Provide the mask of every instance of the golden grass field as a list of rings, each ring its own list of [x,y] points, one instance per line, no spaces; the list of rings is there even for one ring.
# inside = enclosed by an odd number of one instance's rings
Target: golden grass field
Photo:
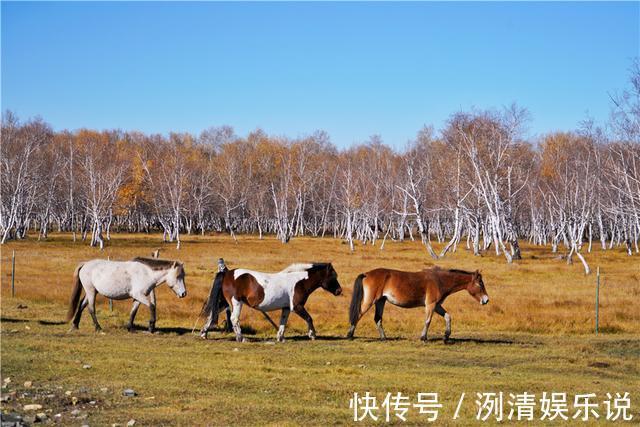
[[[546,248],[523,245],[523,260],[510,265],[492,252],[476,258],[463,247],[436,263],[441,266],[481,270],[491,302],[483,308],[464,291],[452,296],[443,304],[452,316],[452,344],[441,343],[444,319],[434,316],[427,345],[418,340],[424,319],[423,309],[403,310],[387,304],[383,321],[390,340],[378,343],[371,310],[359,324],[354,342],[342,339],[348,328],[348,309],[354,277],[377,266],[417,271],[434,263],[418,242],[387,242],[385,248],[358,245],[354,254],[337,239],[298,238],[285,245],[274,239],[241,236],[237,245],[226,235],[184,237],[181,251],[172,244],[162,244],[159,235],[116,234],[102,253],[69,236],[53,234],[47,241],[10,242],[2,247],[2,377],[12,379],[1,392],[12,399],[2,404],[5,411],[23,413],[22,404],[41,403],[51,420],[58,413],[63,425],[109,425],[135,419],[138,425],[317,425],[354,423],[348,400],[356,393],[372,392],[381,400],[388,391],[415,397],[418,392],[439,392],[442,405],[439,424],[476,424],[475,393],[492,391],[541,393],[555,391],[574,393],[594,392],[601,398],[608,392],[631,392],[634,421],[640,420],[640,258],[616,249],[585,254],[593,269],[601,267],[600,310],[600,335],[594,336],[595,273],[586,277],[579,262],[569,266]],[[272,344],[275,332],[259,313],[245,307],[241,320],[250,342],[237,344],[230,334],[213,332],[205,343],[190,332],[203,324],[199,312],[210,288],[218,257],[223,257],[230,268],[243,267],[274,272],[294,262],[332,261],[344,291],[339,298],[318,289],[306,304],[321,338],[312,343],[306,338],[304,321],[291,314],[285,344]],[[98,299],[98,316],[106,334],[96,334],[86,311],[79,331],[67,333],[68,325],[63,323],[76,263],[98,257],[121,260],[147,255],[162,246],[161,257],[185,262],[188,296],[180,301],[165,285],[158,289],[158,334],[127,333],[125,329],[131,302],[117,300],[111,313],[106,300]],[[16,251],[16,298],[10,295],[12,249]],[[468,394],[458,420],[451,420],[461,392]],[[424,416],[409,410],[406,424],[425,424]],[[136,323],[145,328],[148,311],[141,306]],[[135,397],[122,397],[122,389],[131,387],[140,394]]]

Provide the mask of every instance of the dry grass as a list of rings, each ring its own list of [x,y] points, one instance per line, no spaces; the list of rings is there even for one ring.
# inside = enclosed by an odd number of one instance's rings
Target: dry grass
[[[4,407],[11,410],[37,399],[55,413],[62,412],[64,424],[80,424],[80,420],[71,417],[71,397],[63,395],[66,389],[81,400],[77,405],[93,424],[122,423],[133,417],[145,424],[310,424],[349,423],[348,400],[353,392],[441,392],[444,421],[449,422],[459,393],[482,391],[546,391],[587,392],[630,391],[634,397],[634,411],[638,418],[640,327],[637,299],[640,294],[640,263],[618,251],[595,251],[586,258],[604,271],[601,289],[601,335],[593,338],[595,275],[585,277],[580,265],[569,266],[553,257],[548,248],[523,246],[524,260],[510,266],[493,254],[475,258],[464,248],[437,263],[442,266],[481,270],[492,302],[483,308],[464,292],[452,296],[444,305],[453,316],[453,346],[434,341],[424,345],[417,341],[424,317],[421,309],[405,310],[386,305],[385,327],[392,340],[379,344],[370,312],[358,326],[356,342],[338,340],[347,332],[347,310],[353,282],[358,273],[380,266],[416,270],[433,263],[419,244],[387,242],[385,250],[361,245],[350,255],[348,246],[332,239],[295,239],[286,246],[270,238],[241,237],[237,246],[226,236],[186,237],[179,252],[172,245],[160,245],[158,235],[116,235],[102,254],[80,242],[74,244],[68,235],[54,235],[46,242],[13,242],[2,247],[2,376],[14,380],[4,392],[17,391],[17,396]],[[303,338],[304,324],[296,315],[291,316],[285,345],[268,345],[275,332],[259,313],[244,309],[242,325],[255,331],[251,342],[240,346],[222,334],[211,334],[216,339],[203,343],[190,335],[209,289],[217,258],[223,256],[229,266],[275,271],[291,263],[303,261],[331,261],[338,272],[345,296],[335,297],[318,290],[307,304],[322,339],[312,343]],[[71,286],[71,275],[77,262],[97,257],[125,259],[148,254],[159,245],[163,247],[162,257],[185,261],[189,296],[179,301],[166,286],[159,289],[158,326],[165,331],[158,335],[128,334],[123,330],[131,302],[114,302],[114,313],[109,312],[107,302],[100,299],[98,315],[107,335],[94,335],[89,318],[84,316],[79,333],[66,334],[67,326],[62,323]],[[10,253],[16,249],[16,300],[10,298]],[[475,424],[473,404],[463,408],[463,423]],[[141,395],[129,400],[119,395],[124,387],[134,387]],[[442,336],[443,319],[435,318],[430,337]],[[137,323],[144,326],[148,313],[141,308]],[[23,381],[34,381],[34,389],[24,390]],[[419,423],[422,419],[413,412],[409,422]],[[84,362],[93,366],[82,370]]]
[[[410,242],[399,243],[387,242],[384,252],[373,246],[358,246],[354,254],[349,253],[347,246],[333,239],[299,238],[284,245],[271,238],[240,237],[239,244],[234,244],[228,236],[186,237],[180,252],[171,244],[160,245],[158,236],[136,235],[115,235],[110,246],[101,253],[80,242],[72,243],[68,236],[55,235],[47,242],[28,241],[11,243],[2,248],[2,295],[6,296],[10,288],[10,256],[12,248],[16,250],[16,287],[18,296],[31,300],[66,304],[70,293],[72,273],[78,262],[98,257],[125,259],[150,254],[154,248],[162,246],[162,257],[182,260],[186,265],[188,297],[179,301],[166,286],[159,289],[159,326],[167,318],[192,328],[210,287],[218,257],[223,257],[231,268],[241,267],[267,271],[276,271],[293,262],[308,261],[332,261],[345,292],[338,298],[319,290],[311,297],[308,307],[320,332],[327,334],[343,334],[347,328],[347,313],[353,281],[359,273],[381,266],[407,270],[417,270],[433,263],[418,243]],[[524,245],[524,260],[510,265],[490,252],[482,257],[473,257],[469,251],[462,249],[438,262],[441,266],[468,269],[481,269],[491,301],[487,307],[481,307],[464,292],[452,296],[445,303],[453,318],[454,331],[495,332],[500,331],[563,334],[587,334],[593,331],[594,321],[595,274],[585,276],[580,264],[568,266],[550,253],[549,249]],[[603,273],[601,292],[601,326],[605,332],[640,333],[640,312],[635,306],[640,293],[640,264],[637,257],[627,257],[622,250],[604,251],[596,250],[587,256],[593,267],[600,266]],[[420,309],[404,310],[388,305],[385,314],[385,327],[391,335],[412,337],[419,335],[423,314]],[[244,309],[242,322],[261,332],[271,328],[258,313]],[[376,336],[371,313],[358,327],[358,335]],[[305,324],[298,318],[292,315],[291,326],[302,333]],[[117,312],[128,313],[130,302],[113,303]],[[434,321],[434,332],[442,329],[442,318]],[[140,310],[140,320],[146,319],[146,312]],[[103,299],[100,306],[107,307]]]

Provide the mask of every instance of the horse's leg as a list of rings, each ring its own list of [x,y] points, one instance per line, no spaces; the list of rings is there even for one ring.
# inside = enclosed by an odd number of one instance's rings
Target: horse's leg
[[[232,331],[231,312],[231,307],[228,305],[227,304],[225,311],[226,315],[225,328],[225,332],[230,332]]]
[[[73,320],[72,325],[72,329],[78,329],[81,317],[83,311],[86,307],[88,303],[88,298],[85,296],[76,313]]]
[[[87,290],[88,308],[90,314],[91,314],[96,332],[103,330],[98,322],[95,311],[96,290],[94,289],[89,289],[91,290]]]
[[[375,313],[374,320],[380,335],[380,340],[384,341],[386,338],[384,330],[382,326],[382,319],[384,308],[386,301],[386,297],[381,297],[375,304]]]
[[[217,319],[213,319],[213,313],[209,313],[209,314],[201,330],[200,337],[206,340],[207,336],[207,333],[212,330],[213,325],[217,323]],[[233,331],[232,327],[231,316],[231,307],[224,300],[226,319],[224,322],[224,331],[228,333]]]
[[[427,334],[430,324],[432,317],[436,304],[434,303],[427,303],[426,306],[426,314],[425,325],[421,335],[421,340],[425,342],[427,342]]]
[[[231,321],[234,331],[236,335],[236,340],[239,342],[243,342],[244,340],[239,322],[242,306],[243,302],[232,297],[232,308]]]
[[[435,309],[436,313],[444,317],[446,325],[445,327],[444,342],[446,343],[448,340],[450,336],[451,332],[451,317],[447,311],[439,304],[436,304]]]
[[[213,322],[213,316],[210,312],[200,332],[200,337],[203,339],[207,339],[207,333],[211,330],[211,326]]]
[[[134,320],[136,316],[140,303],[139,301],[134,299],[134,300],[130,314],[130,317],[129,322],[127,328],[129,332],[133,332],[134,330]]]
[[[276,338],[278,342],[284,342],[284,337],[285,329],[289,314],[290,314],[290,310],[288,307],[282,309],[279,328]]]
[[[360,313],[358,317],[353,324],[351,324],[350,328],[347,334],[347,338],[349,339],[353,339],[354,334],[357,324],[359,321],[368,311],[374,304],[375,302],[374,300],[370,301],[363,300],[362,307],[361,305]]]
[[[295,305],[294,310],[302,319],[306,321],[308,328],[308,335],[310,339],[315,340],[316,338],[316,331],[313,324],[313,321],[310,315],[302,305]]]
[[[150,294],[150,302],[149,307],[150,313],[149,326],[149,330],[150,334],[155,332],[156,314],[156,301],[155,292],[153,289]]]

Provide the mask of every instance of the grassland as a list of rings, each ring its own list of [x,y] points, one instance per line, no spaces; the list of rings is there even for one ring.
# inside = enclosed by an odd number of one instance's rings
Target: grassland
[[[554,391],[573,393],[593,392],[602,398],[607,392],[630,391],[635,420],[640,420],[640,311],[637,300],[640,295],[640,262],[618,250],[594,252],[586,256],[592,267],[601,266],[600,335],[593,336],[595,275],[585,277],[580,265],[567,266],[546,248],[523,245],[523,260],[509,265],[491,253],[476,258],[463,248],[436,263],[446,268],[481,269],[492,302],[483,308],[464,292],[454,295],[444,304],[453,317],[453,343],[442,344],[443,319],[437,317],[431,325],[431,341],[425,345],[417,340],[423,321],[423,310],[403,310],[387,305],[384,322],[390,341],[379,343],[370,312],[358,327],[356,341],[342,340],[347,328],[347,311],[353,281],[359,273],[380,265],[415,271],[433,263],[417,242],[387,242],[384,252],[373,246],[358,246],[352,255],[347,246],[333,239],[300,238],[284,245],[270,238],[241,237],[237,245],[227,236],[186,236],[181,250],[160,243],[158,236],[117,234],[102,253],[64,235],[54,235],[47,241],[12,242],[2,247],[2,349],[2,377],[12,379],[2,391],[12,399],[2,404],[5,411],[22,413],[22,404],[41,403],[51,420],[56,413],[64,425],[109,425],[135,419],[138,425],[179,425],[348,424],[353,421],[348,399],[356,392],[370,392],[382,399],[387,392],[400,392],[414,399],[417,392],[439,392],[442,405],[440,424],[476,424],[475,392],[491,391],[540,393]],[[340,298],[318,290],[307,304],[321,338],[313,343],[306,340],[304,323],[292,314],[285,344],[273,344],[273,329],[258,313],[245,309],[241,320],[251,342],[238,344],[227,334],[213,333],[209,341],[198,340],[190,331],[203,323],[198,314],[209,288],[217,258],[223,256],[229,266],[275,271],[291,263],[303,261],[332,261],[345,292]],[[98,302],[98,315],[106,334],[95,334],[87,316],[83,318],[80,331],[70,334],[63,321],[71,285],[71,275],[77,262],[97,257],[124,259],[147,254],[162,246],[162,257],[185,261],[189,296],[179,301],[166,286],[159,289],[158,318],[159,334],[127,333],[124,328],[131,303],[115,301],[111,312],[105,299]],[[10,251],[16,250],[16,298],[10,296]],[[425,417],[410,409],[407,424],[425,424]],[[451,420],[461,392],[467,393],[458,420]],[[122,397],[123,388],[133,388],[139,396]],[[148,313],[141,308],[137,323],[144,326]]]

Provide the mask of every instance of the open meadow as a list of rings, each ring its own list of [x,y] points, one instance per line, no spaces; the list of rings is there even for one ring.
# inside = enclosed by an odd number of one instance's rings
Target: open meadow
[[[442,406],[438,420],[442,424],[477,424],[476,392],[534,393],[538,399],[543,392],[596,393],[600,402],[607,392],[630,392],[634,422],[640,419],[640,265],[637,254],[629,258],[622,249],[602,251],[596,247],[586,258],[594,270],[601,267],[600,306],[600,335],[594,336],[596,274],[585,276],[581,264],[567,265],[547,248],[522,244],[523,260],[509,264],[491,252],[475,258],[463,245],[436,264],[442,267],[481,270],[491,303],[482,307],[464,291],[447,298],[444,306],[452,316],[452,341],[443,344],[444,320],[435,315],[427,344],[418,341],[424,320],[424,309],[405,310],[387,304],[383,321],[389,340],[379,343],[371,310],[358,325],[355,341],[344,340],[348,327],[348,309],[354,280],[359,273],[378,267],[418,270],[434,264],[419,242],[387,242],[383,251],[370,245],[357,245],[354,254],[338,239],[296,238],[284,245],[272,237],[241,236],[237,245],[228,235],[184,236],[181,250],[161,242],[160,235],[114,234],[102,253],[67,234],[52,234],[47,241],[14,241],[2,246],[1,294],[2,298],[1,353],[3,388],[3,411],[24,414],[23,404],[40,403],[49,421],[57,420],[65,425],[124,425],[133,418],[137,425],[295,425],[353,424],[349,402],[354,392],[376,394],[379,406],[387,392],[401,392],[414,400],[418,392],[437,392]],[[206,342],[196,337],[204,319],[198,315],[209,290],[219,256],[224,258],[229,268],[243,267],[274,272],[294,262],[332,261],[344,291],[338,298],[320,289],[313,294],[306,306],[318,330],[319,339],[312,343],[306,336],[306,324],[294,314],[290,316],[285,343],[274,344],[275,331],[258,312],[244,308],[241,322],[249,343],[235,343],[233,335],[213,331]],[[68,334],[69,325],[64,322],[75,267],[79,262],[98,257],[123,260],[147,255],[160,246],[162,258],[184,261],[188,296],[180,300],[165,286],[158,288],[158,334],[144,333],[149,311],[142,306],[137,317],[138,332],[131,334],[125,330],[131,301],[115,301],[111,312],[108,301],[100,297],[96,307],[105,334],[96,334],[85,310],[79,330]],[[413,408],[406,414],[406,424],[425,424],[426,417]],[[16,250],[15,298],[11,297],[11,251]],[[452,419],[462,392],[466,393],[457,420]],[[136,397],[122,396],[127,387],[136,391]],[[505,398],[505,416],[510,412]],[[391,413],[391,422],[401,422]]]

